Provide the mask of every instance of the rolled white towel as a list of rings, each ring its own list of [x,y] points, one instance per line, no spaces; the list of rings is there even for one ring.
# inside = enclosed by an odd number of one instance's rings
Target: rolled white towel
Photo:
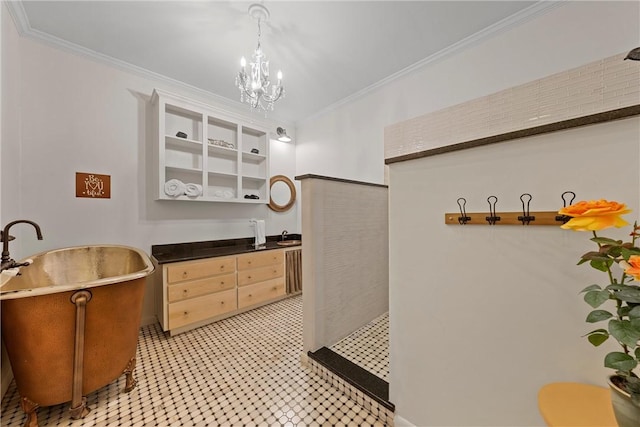
[[[201,195],[202,195],[202,186],[198,184],[192,183],[187,183],[185,186],[185,194],[190,197],[197,197]]]
[[[175,197],[185,194],[186,188],[185,184],[181,181],[177,179],[171,179],[165,183],[164,190],[166,194],[170,196]]]

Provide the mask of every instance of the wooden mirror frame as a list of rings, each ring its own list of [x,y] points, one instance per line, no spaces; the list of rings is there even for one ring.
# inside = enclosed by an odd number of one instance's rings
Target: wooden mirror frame
[[[288,202],[284,205],[280,205],[275,202],[271,196],[271,190],[270,193],[270,200],[268,205],[271,210],[278,212],[285,212],[289,210],[294,204],[297,196],[295,187],[293,182],[287,177],[283,175],[276,175],[270,178],[270,190],[276,182],[282,182],[286,184],[289,188],[290,192],[290,198]]]

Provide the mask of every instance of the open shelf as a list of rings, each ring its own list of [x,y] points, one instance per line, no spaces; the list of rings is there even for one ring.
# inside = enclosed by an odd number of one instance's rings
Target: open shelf
[[[253,122],[252,118],[246,116],[246,121],[234,113],[221,112],[220,108],[207,105],[203,103],[156,89],[152,96],[153,116],[157,125],[154,129],[154,166],[157,183],[156,199],[212,201],[258,204],[267,204],[269,193],[269,155],[268,130]],[[171,179],[177,179],[186,183],[196,183],[203,186],[203,195],[197,198],[179,197],[168,197],[164,192],[164,184]],[[261,199],[244,199],[244,194],[257,194]],[[186,138],[174,136],[179,132],[186,134]],[[213,140],[220,141],[219,145],[212,145]],[[258,150],[259,154],[251,153],[251,149]]]
[[[242,152],[242,157],[243,161],[261,162],[265,160],[266,160],[266,156],[261,154],[257,154],[248,152]]]

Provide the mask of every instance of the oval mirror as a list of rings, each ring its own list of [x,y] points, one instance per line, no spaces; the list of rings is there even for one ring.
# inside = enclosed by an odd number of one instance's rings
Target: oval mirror
[[[287,177],[283,175],[277,175],[270,178],[270,201],[268,205],[271,209],[277,212],[284,212],[289,210],[295,202],[296,198],[296,190],[292,181]]]

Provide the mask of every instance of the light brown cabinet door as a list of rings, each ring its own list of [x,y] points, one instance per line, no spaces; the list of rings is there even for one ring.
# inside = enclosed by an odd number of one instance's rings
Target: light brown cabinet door
[[[222,274],[226,274],[235,272],[236,261],[234,257],[224,257],[222,258],[212,258],[203,260],[183,262],[172,264],[167,267],[167,283],[174,283],[188,280],[192,280]]]
[[[168,302],[174,302],[199,296],[214,292],[218,292],[230,289],[234,289],[236,285],[236,276],[234,272],[230,274],[220,275],[211,277],[168,285]]]
[[[237,266],[238,270],[252,269],[255,268],[284,263],[284,250],[271,250],[263,252],[239,255],[237,258]]]
[[[258,304],[275,298],[285,294],[285,285],[284,278],[280,278],[255,284],[244,286],[238,288],[238,308],[243,308]]]
[[[203,296],[169,304],[169,328],[174,329],[223,314],[237,309],[237,298],[236,289],[208,294]]]
[[[284,264],[278,264],[269,266],[252,269],[238,271],[238,285],[241,286],[278,278],[284,276]]]

